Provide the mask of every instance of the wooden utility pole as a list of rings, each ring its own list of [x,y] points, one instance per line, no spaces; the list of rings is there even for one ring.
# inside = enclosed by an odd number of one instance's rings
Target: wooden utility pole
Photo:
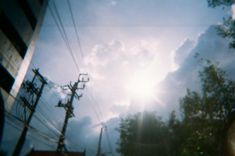
[[[101,127],[101,131],[100,132],[98,144],[97,148],[97,152],[96,156],[101,156],[101,145],[102,137],[103,129],[106,127],[102,126],[104,127]]]
[[[63,107],[65,109],[66,113],[65,117],[64,122],[61,133],[57,147],[57,152],[62,152],[67,151],[66,148],[64,141],[65,137],[66,130],[69,118],[70,118],[74,117],[73,108],[74,110],[73,103],[74,98],[77,98],[78,100],[83,96],[81,95],[83,94],[79,95],[75,92],[79,89],[84,89],[85,87],[85,83],[89,81],[89,78],[84,79],[86,78],[83,77],[88,75],[86,74],[79,74],[78,81],[73,84],[74,85],[70,84],[66,86],[71,92],[71,95],[68,101],[64,104],[60,101],[59,101],[57,106],[59,107]],[[79,87],[79,84],[83,82],[82,87]]]
[[[28,98],[24,97],[20,97],[23,102],[25,107],[27,107],[27,110],[29,110],[29,115],[24,124],[23,131],[22,131],[19,139],[17,143],[13,153],[12,155],[14,156],[18,156],[20,153],[23,147],[24,143],[25,142],[27,133],[29,126],[30,123],[36,108],[43,91],[45,84],[47,84],[47,83],[44,77],[39,73],[39,69],[33,69],[34,74],[35,74],[32,80],[31,81],[27,81],[23,84],[27,92],[32,95],[35,95],[36,97],[33,103],[30,103],[32,102],[26,99]],[[41,83],[40,87],[37,87],[36,81],[37,77]]]

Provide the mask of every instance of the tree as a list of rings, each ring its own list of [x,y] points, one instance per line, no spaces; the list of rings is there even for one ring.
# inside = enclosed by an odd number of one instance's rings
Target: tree
[[[232,18],[231,15],[229,18],[225,19],[224,20],[223,24],[222,24],[218,26],[217,27],[219,35],[220,35],[225,38],[227,38],[231,41],[230,42],[229,44],[230,48],[235,48],[235,22]]]
[[[125,156],[134,156],[153,155],[170,156],[170,151],[168,145],[168,141],[169,131],[166,124],[160,119],[162,118],[157,117],[154,112],[146,112],[142,113],[139,113],[135,115],[130,116],[125,119],[122,119],[119,130],[120,134],[120,139],[118,143],[119,146],[118,151],[121,154]]]
[[[209,62],[208,63],[199,74],[201,81],[201,90],[198,92],[187,89],[187,93],[180,101],[181,119],[177,118],[175,111],[172,111],[167,121],[163,121],[152,112],[139,113],[122,119],[119,130],[120,134],[120,139],[118,145],[119,146],[118,151],[121,155],[126,156],[153,155],[151,156],[198,156],[202,155],[207,156],[221,156],[226,155],[224,152],[224,147],[226,132],[226,128],[229,116],[232,114],[235,102],[235,83],[227,78],[225,72]]]
[[[202,85],[202,89],[200,93],[188,90],[186,96],[181,99],[180,104],[183,117],[182,123],[187,130],[187,132],[185,135],[186,140],[180,151],[182,156],[196,156],[198,155],[219,156],[223,155],[224,149],[224,143],[225,129],[228,117],[234,107],[235,96],[234,91],[235,83],[227,79],[225,73],[221,69],[214,65],[209,63],[203,70],[200,74],[201,81]]]
[[[223,23],[217,26],[218,31],[219,35],[220,35],[225,38],[229,39],[230,43],[229,44],[230,48],[235,48],[235,23],[234,19],[231,16],[226,19],[224,19]],[[207,0],[208,2],[208,6],[211,7],[216,8],[214,7],[223,6],[230,6],[235,3],[235,1],[233,0]]]
[[[215,7],[223,5],[221,6],[229,6],[233,4],[234,2],[234,0],[206,0],[208,1],[208,5],[211,7]]]

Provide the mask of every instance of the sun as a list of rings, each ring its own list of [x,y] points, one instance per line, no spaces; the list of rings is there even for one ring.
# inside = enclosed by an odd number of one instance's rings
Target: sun
[[[149,99],[154,97],[155,90],[156,84],[157,83],[156,79],[154,79],[155,76],[150,71],[146,70],[141,70],[143,71],[137,71],[132,75],[131,75],[127,85],[127,90],[129,95],[133,98]]]

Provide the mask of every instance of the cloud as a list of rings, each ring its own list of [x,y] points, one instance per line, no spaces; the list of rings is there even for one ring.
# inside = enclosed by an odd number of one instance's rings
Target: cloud
[[[199,84],[198,73],[201,67],[197,59],[195,59],[195,55],[207,59],[220,62],[220,66],[226,70],[231,77],[235,78],[234,70],[235,64],[235,58],[234,49],[229,49],[227,41],[219,36],[214,27],[210,27],[207,31],[200,35],[197,41],[185,40],[183,44],[175,51],[175,59],[178,63],[179,67],[176,71],[169,73],[162,83],[156,86],[157,93],[158,97],[145,101],[140,101],[143,99],[131,99],[125,89],[126,81],[138,70],[149,66],[154,69],[159,66],[153,63],[159,62],[158,44],[154,42],[149,42],[145,40],[139,41],[138,44],[127,44],[121,41],[113,40],[106,44],[101,44],[94,46],[92,52],[86,56],[85,67],[93,72],[92,76],[93,83],[91,86],[96,98],[102,108],[105,118],[106,124],[108,127],[111,143],[114,151],[119,135],[116,129],[120,122],[119,115],[123,116],[144,110],[156,110],[162,117],[167,117],[169,111],[173,109],[178,109],[178,101],[180,97],[184,96],[187,87],[196,90],[200,88]],[[96,151],[100,127],[94,127],[94,117],[82,116],[79,113],[78,118],[71,119],[68,125],[66,136],[66,143],[71,150],[76,150],[79,146],[79,150],[87,149],[88,155],[94,155]],[[55,106],[62,97],[66,100],[65,92],[57,85],[50,82],[48,88],[43,92],[43,96],[46,102],[41,102],[39,109],[43,109],[43,113],[46,118],[53,122],[57,129],[61,130],[65,113],[64,109],[55,107]],[[27,141],[27,147],[33,146],[37,144],[37,149],[45,149],[49,147],[33,139]],[[38,127],[38,129],[50,135],[53,134],[38,122],[34,121],[32,125]],[[104,137],[103,149],[106,151],[110,150],[107,144],[106,138]],[[90,102],[85,99],[84,108]],[[89,113],[94,114],[91,109],[87,109]],[[12,141],[9,136],[6,142]]]
[[[102,123],[95,126],[92,126],[92,122],[90,117],[84,117],[78,120],[76,119],[70,120],[66,135],[67,145],[68,149],[72,150],[77,150],[79,149],[81,151],[86,150],[87,155],[90,156],[95,155],[97,150],[99,136],[100,132],[100,128],[102,127]],[[117,141],[119,137],[119,134],[116,129],[117,129],[120,122],[120,118],[111,118],[107,122],[103,123],[107,126],[107,129],[103,132],[101,148],[102,148],[102,152],[106,153],[111,152],[110,145],[109,147],[108,141],[110,141],[111,147],[113,152],[115,152],[116,144]]]
[[[111,109],[112,113],[119,115],[120,114],[127,111],[129,103],[128,99],[127,101],[121,101],[115,102],[115,103],[112,107],[111,105],[110,111]]]
[[[194,41],[187,39],[183,42],[183,43],[175,52],[175,57],[174,59],[176,64],[181,65],[186,57],[187,57],[193,48],[195,43],[194,42]]]
[[[92,122],[91,118],[87,116],[80,119],[71,119],[69,122],[69,123],[66,134],[66,139],[68,144],[68,148],[75,149],[80,148],[80,150],[84,150],[89,142],[90,137],[94,135],[93,133],[94,129],[92,129]]]
[[[118,0],[111,0],[110,3],[112,6],[116,6],[118,2],[116,1]]]
[[[220,67],[226,71],[231,79],[235,79],[235,74],[231,71],[235,71],[235,56],[234,49],[230,49],[228,46],[228,41],[225,39],[219,36],[215,27],[216,26],[211,26],[198,38],[197,42],[193,48],[187,53],[187,57],[181,63],[179,67],[176,71],[169,73],[165,80],[160,84],[161,91],[159,95],[160,100],[164,102],[167,106],[165,112],[168,112],[173,109],[178,110],[179,106],[178,103],[180,98],[184,96],[187,88],[198,91],[200,88],[200,81],[198,77],[198,72],[202,69],[202,65],[200,62],[200,58],[212,60],[214,63],[218,62]],[[175,54],[175,58],[181,58],[181,50],[183,54],[187,46],[187,41],[182,46],[177,49]],[[197,56],[197,58],[194,57]]]
[[[232,19],[235,20],[235,5],[234,3],[231,7]]]
[[[169,57],[169,53],[161,53],[158,42],[156,40],[147,40],[137,40],[134,42],[127,42],[116,40],[111,40],[110,42],[102,44],[98,44],[93,47],[91,53],[86,56],[84,63],[84,68],[90,73],[91,81],[89,85],[92,91],[96,98],[104,109],[102,110],[107,118],[112,114],[113,116],[118,115],[124,111],[128,109],[133,110],[128,107],[131,103],[131,99],[133,96],[129,89],[131,84],[134,80],[138,80],[134,85],[138,86],[137,82],[138,83],[151,83],[151,85],[155,85],[160,79],[163,79],[167,72],[171,70]],[[124,102],[125,106],[116,103],[119,101]],[[140,77],[144,77],[140,80],[135,77]],[[139,89],[145,85],[141,85]],[[150,79],[145,79],[146,76]],[[160,56],[164,56],[163,58]]]

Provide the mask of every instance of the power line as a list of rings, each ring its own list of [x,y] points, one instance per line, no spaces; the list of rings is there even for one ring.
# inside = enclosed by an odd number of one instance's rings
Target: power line
[[[101,116],[96,109],[95,105],[93,105],[92,100],[90,96],[87,96],[90,101],[90,103],[88,104],[90,104],[92,109],[95,113],[96,116],[100,123],[101,123]]]
[[[75,65],[75,68],[76,66],[78,73],[79,71],[79,67],[76,60],[71,47],[69,43],[68,37],[67,36],[66,31],[65,29],[59,13],[55,3],[53,0],[52,1],[54,7],[55,13],[58,19],[59,23],[58,27],[60,25],[62,31],[59,31],[63,33],[61,34],[64,34],[64,38],[63,38],[67,46],[69,52]]]
[[[48,140],[43,139],[35,136],[36,135],[31,135],[29,131],[29,136],[32,138],[42,142],[44,144],[45,144],[50,147],[55,148],[56,144],[55,146],[55,142],[54,144],[50,143],[52,144],[49,144]]]
[[[34,131],[35,132],[49,141],[56,143],[57,143],[57,142],[56,138],[53,138],[47,135],[46,133],[42,132],[35,128],[31,126],[30,125],[30,129]]]
[[[52,125],[57,129],[59,129],[55,127],[57,127],[54,122],[52,118],[51,120],[51,115],[47,115],[49,114],[45,112],[50,110],[49,106],[48,108],[45,108],[41,106],[37,108],[37,112],[35,113],[39,113],[40,116],[46,121]],[[45,104],[44,106],[46,106]]]
[[[51,143],[50,145],[49,142],[45,141],[47,140],[44,140],[41,138],[36,137],[30,133],[28,133],[28,136],[42,142],[45,144],[46,144],[51,147],[52,147]],[[22,130],[21,127],[20,127],[13,122],[14,121],[7,120],[5,121],[9,123],[8,124],[15,128],[15,129]]]
[[[42,113],[37,109],[35,116],[35,119],[38,121],[49,130],[51,130],[57,137],[57,134],[60,134],[60,132],[53,123],[44,117],[44,115],[42,115]],[[12,116],[13,116],[19,120],[19,121],[24,122],[24,121],[17,116],[16,116],[12,114]],[[14,99],[20,101],[20,103],[23,102],[16,98]],[[21,105],[22,109],[26,109],[22,106]],[[37,116],[40,115],[41,117],[41,118]],[[42,117],[43,119],[43,120],[41,119]],[[17,109],[16,110],[17,112]],[[53,131],[54,130],[56,131]]]
[[[83,58],[84,54],[83,56],[83,50],[82,49],[80,40],[79,35],[77,28],[77,27],[74,17],[71,5],[70,0],[67,0],[68,5],[69,9],[72,19],[73,25],[74,27],[77,40],[77,41],[79,48],[82,58]]]
[[[51,130],[51,132],[53,132],[53,133],[57,138],[59,133],[60,136],[60,134],[57,129],[53,129],[57,131],[53,131],[52,127],[48,127],[50,126],[46,124],[48,122],[45,122],[36,115],[38,114],[35,114],[34,118],[35,116],[35,120],[36,118],[38,122],[39,122],[45,127],[49,130]]]
[[[8,117],[7,119],[9,120],[6,120],[12,122],[14,127],[20,130],[22,130],[22,129],[19,125],[15,124],[15,120],[14,122],[15,118],[16,120],[21,122],[21,123],[25,124],[25,122],[21,120],[17,117],[10,113],[6,111],[5,112]],[[32,130],[38,134],[46,139],[50,139],[50,141],[55,141],[53,142],[57,143],[56,139],[49,136],[43,132],[42,132],[35,128],[29,125],[27,125],[30,130]]]
[[[47,123],[44,122],[37,116],[37,114],[35,114],[35,119],[36,119],[43,125],[53,132],[53,133],[56,131],[57,133],[54,134],[62,134],[61,133],[52,122],[45,118],[41,113],[42,112],[36,111],[37,112],[35,113],[39,113],[41,117],[43,117],[46,122]],[[23,123],[25,123],[24,121],[17,116],[10,113],[6,111],[5,112],[9,115],[10,115],[19,121]],[[14,99],[20,103],[21,103],[23,102],[19,99],[10,94],[10,96],[14,98]],[[48,125],[45,124],[48,123],[50,124],[50,128],[49,126],[48,128],[49,125]],[[55,131],[53,131],[52,130],[51,128],[53,128]]]
[[[20,129],[22,129],[22,128],[18,126],[20,125],[15,124],[15,120],[16,120],[23,124],[27,124],[22,120],[20,119],[16,116],[6,111],[5,110],[5,114],[9,117],[7,119],[12,122],[13,122],[15,126],[16,126]],[[51,139],[55,141],[55,139],[50,137],[46,134],[43,132],[42,132],[35,128],[29,125],[27,125],[29,128],[35,132],[36,132],[40,135],[44,137],[50,138]]]
[[[78,79],[74,84],[71,84],[67,85],[67,87],[71,92],[69,100],[65,103],[64,103],[61,101],[59,101],[57,106],[65,109],[66,113],[63,125],[61,132],[61,133],[58,144],[57,149],[58,152],[62,152],[67,150],[64,141],[66,132],[69,119],[75,116],[73,110],[74,110],[73,103],[74,99],[77,98],[79,100],[82,96],[82,94],[80,95],[77,94],[77,90],[86,88],[85,87],[85,83],[89,81],[89,78],[87,78],[83,77],[88,75],[86,74],[79,74]],[[82,87],[79,87],[81,83],[83,84]]]
[[[95,104],[94,106],[96,106],[97,110],[98,113],[101,118],[104,119],[104,117],[103,112],[102,112],[99,104],[95,98],[94,99],[93,93],[89,88],[88,86],[87,89],[88,90],[90,94],[87,94],[89,99],[93,101]],[[92,107],[93,109],[96,107]],[[92,101],[91,104],[93,104]]]
[[[70,55],[71,55],[73,61],[78,72],[79,74],[79,67],[76,60],[71,47],[69,43],[69,42],[65,29],[60,16],[58,10],[54,1],[55,0],[52,0],[53,8],[54,6],[55,14],[53,11],[50,5],[49,4],[49,9],[53,19],[54,19],[56,25],[59,31],[62,38],[65,43]]]
[[[48,107],[48,103],[44,101],[43,102],[44,106],[45,106],[48,108],[43,110],[45,111],[38,111],[40,110],[37,111],[40,115],[43,119],[44,117],[44,121],[45,119],[50,125],[51,123],[52,128],[53,126],[55,130],[56,128],[57,132],[61,133],[60,132],[54,123],[50,118],[49,116],[51,115],[46,114],[46,110],[47,110],[51,109]],[[37,108],[41,109],[45,107],[41,107],[39,104],[40,107]],[[46,115],[47,117],[48,118],[45,117]]]

